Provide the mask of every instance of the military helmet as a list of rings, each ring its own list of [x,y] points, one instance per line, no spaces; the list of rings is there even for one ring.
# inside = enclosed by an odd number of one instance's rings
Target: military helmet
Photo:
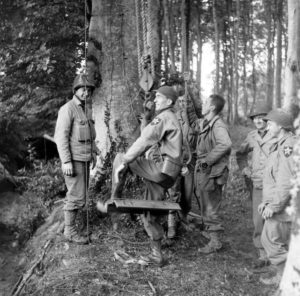
[[[282,109],[273,109],[268,113],[264,119],[266,121],[271,120],[269,121],[273,121],[283,128],[287,130],[292,130],[293,128],[293,118],[291,114],[286,111]]]
[[[74,94],[76,90],[81,87],[89,87],[93,89],[95,89],[95,86],[94,81],[89,80],[89,78],[84,74],[78,74],[75,78],[74,80],[72,89]]]
[[[261,115],[267,115],[270,111],[271,109],[267,104],[263,103],[258,103],[251,114],[250,113],[249,118],[253,120],[254,118],[255,117]]]

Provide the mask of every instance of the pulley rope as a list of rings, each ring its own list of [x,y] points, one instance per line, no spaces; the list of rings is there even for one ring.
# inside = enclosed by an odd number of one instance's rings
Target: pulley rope
[[[87,238],[90,238],[89,237],[89,205],[88,184],[89,168],[86,161],[85,164],[85,185],[86,207],[86,218],[87,234]],[[85,16],[84,27],[85,25],[84,32],[85,32],[84,37],[84,54],[85,62],[84,73],[87,79],[87,0],[85,0]],[[91,129],[90,127],[90,123],[87,114],[87,109],[86,96],[85,99],[85,107],[84,112],[87,120],[88,128]],[[90,139],[91,145],[91,159],[93,163],[93,144],[92,139]],[[87,142],[85,141],[85,154],[87,154]],[[85,93],[86,91],[86,78],[85,81]],[[85,136],[85,140],[87,139],[87,134]],[[87,133],[87,130],[85,128],[85,133]],[[90,136],[92,136],[91,131],[90,132]],[[91,240],[88,239],[89,244]]]

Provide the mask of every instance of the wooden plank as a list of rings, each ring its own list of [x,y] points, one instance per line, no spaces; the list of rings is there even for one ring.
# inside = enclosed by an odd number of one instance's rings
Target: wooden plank
[[[106,202],[107,204],[107,208],[108,212],[115,212],[113,211],[122,212],[130,212],[141,213],[147,210],[163,212],[167,212],[171,210],[181,210],[181,209],[178,203],[171,202],[167,201],[158,201],[127,199],[117,199],[113,200],[110,200]]]

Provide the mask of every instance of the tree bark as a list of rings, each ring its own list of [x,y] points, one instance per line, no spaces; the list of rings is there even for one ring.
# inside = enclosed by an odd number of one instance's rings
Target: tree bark
[[[99,88],[95,90],[93,98],[93,109],[97,136],[96,143],[101,153],[103,159],[112,148],[115,150],[123,150],[134,141],[139,134],[139,125],[138,116],[142,111],[142,101],[139,96],[138,78],[138,61],[136,45],[137,39],[135,17],[135,5],[134,1],[100,0],[92,0],[92,13],[89,30],[89,35],[88,54],[96,57],[99,62],[99,69],[102,75],[102,84]],[[156,47],[153,52],[157,55]]]

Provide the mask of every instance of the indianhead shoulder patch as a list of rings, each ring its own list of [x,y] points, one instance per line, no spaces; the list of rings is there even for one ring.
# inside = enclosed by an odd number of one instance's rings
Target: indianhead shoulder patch
[[[151,125],[156,125],[161,122],[161,118],[157,117],[153,119],[151,123]]]
[[[289,146],[284,146],[283,151],[283,152],[285,156],[285,157],[289,157],[292,153],[293,151],[293,147]]]

